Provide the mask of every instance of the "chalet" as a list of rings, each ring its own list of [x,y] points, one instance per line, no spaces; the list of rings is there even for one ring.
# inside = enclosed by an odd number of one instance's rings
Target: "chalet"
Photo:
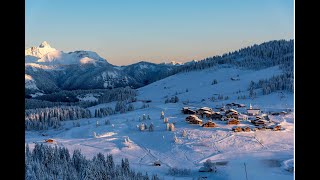
[[[211,116],[214,112],[212,111],[213,112],[206,111],[205,110],[202,114],[203,117],[205,114],[206,118],[210,118]]]
[[[203,107],[197,110],[197,114],[203,114],[204,111],[210,112],[214,112],[213,111],[211,108],[207,107]]]
[[[227,114],[232,112],[233,113],[239,113],[237,111],[233,109],[230,109],[225,112]]]
[[[244,121],[248,120],[248,116],[243,114],[239,114],[238,116],[238,120],[240,120]]]
[[[235,124],[236,125],[240,123],[240,121],[236,119],[232,118],[231,120],[230,118],[227,122],[228,125]]]
[[[238,108],[242,108],[247,106],[244,104],[237,104]]]
[[[211,113],[211,118],[214,119],[220,119],[221,120],[223,116],[223,115],[220,114],[220,112],[216,112],[212,114]]]
[[[277,125],[273,125],[268,127],[268,128],[273,130],[274,131],[280,131],[281,129],[281,125],[279,124]]]
[[[198,124],[202,125],[202,120],[200,119],[195,115],[188,115],[190,116],[186,117],[186,121],[187,121],[192,124]]]
[[[191,109],[188,107],[183,107],[182,110],[183,113],[186,114],[196,114],[196,111]]]
[[[236,126],[232,128],[232,131],[237,132],[242,132],[242,128],[240,126]]]
[[[230,79],[233,81],[237,81],[241,79],[238,77],[231,77]]]
[[[238,112],[237,111],[233,109],[230,109],[225,112],[225,116],[228,118],[233,118],[238,119]]]
[[[250,127],[246,126],[241,129],[245,132],[250,132],[251,131]]]
[[[48,143],[53,143],[55,141],[52,139],[46,139],[45,142]]]
[[[263,114],[261,115],[262,119],[269,121],[270,121],[270,119],[267,114]]]
[[[288,113],[286,111],[282,111],[278,114],[281,115],[286,115]]]
[[[256,108],[257,109],[253,109],[251,104],[250,103],[250,107],[251,108],[247,109],[247,114],[250,116],[254,116],[260,114],[261,110]]]
[[[253,124],[257,126],[262,125],[266,125],[267,121],[262,119],[258,119],[260,120],[253,121]]]
[[[216,123],[212,122],[213,121],[210,121],[206,122],[206,123],[201,126],[203,127],[216,127],[217,126]]]
[[[155,166],[161,166],[161,164],[159,160],[156,161],[152,164]]]
[[[259,125],[257,128],[260,130],[266,130],[267,129],[266,125]]]

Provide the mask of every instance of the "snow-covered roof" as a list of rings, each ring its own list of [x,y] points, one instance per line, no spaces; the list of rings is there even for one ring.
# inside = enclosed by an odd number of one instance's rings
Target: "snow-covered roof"
[[[212,109],[208,107],[203,107],[198,110],[204,110],[211,111]]]

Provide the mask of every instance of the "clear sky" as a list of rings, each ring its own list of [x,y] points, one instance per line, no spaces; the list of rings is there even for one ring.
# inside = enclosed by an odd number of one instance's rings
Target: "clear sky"
[[[125,65],[143,60],[158,63],[162,62],[199,60],[209,56],[220,55],[246,46],[271,40],[286,39],[293,39],[294,25],[294,0],[26,0],[26,32],[25,47],[38,46],[44,39],[54,48],[67,52],[78,50],[89,50],[94,51],[111,63],[117,65]]]

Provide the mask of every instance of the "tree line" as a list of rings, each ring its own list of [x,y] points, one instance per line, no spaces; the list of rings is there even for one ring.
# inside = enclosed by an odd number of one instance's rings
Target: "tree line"
[[[81,180],[97,179],[98,180],[159,180],[158,176],[156,175],[149,176],[147,173],[143,174],[140,172],[135,172],[130,166],[129,162],[127,158],[121,160],[121,164],[116,164],[112,155],[108,154],[106,157],[100,152],[91,159],[86,159],[80,150],[74,150],[71,155],[66,147],[54,147],[46,145],[40,144],[35,144],[34,149],[30,150],[29,146],[27,143],[25,153],[25,180],[38,180],[42,179],[53,180],[59,179],[72,180],[76,179]]]

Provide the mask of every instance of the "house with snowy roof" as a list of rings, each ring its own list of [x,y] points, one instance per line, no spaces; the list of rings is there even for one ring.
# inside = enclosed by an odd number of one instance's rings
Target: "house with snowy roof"
[[[247,109],[247,113],[249,116],[253,116],[257,115],[261,113],[261,110],[257,108],[252,108],[252,107],[251,103],[249,109]]]

